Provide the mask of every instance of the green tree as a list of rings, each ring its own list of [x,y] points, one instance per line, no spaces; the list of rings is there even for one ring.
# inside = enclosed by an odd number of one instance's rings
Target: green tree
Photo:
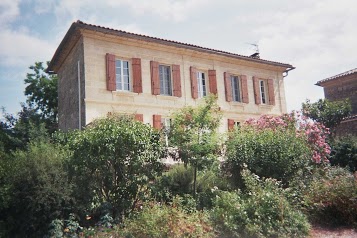
[[[197,170],[201,169],[212,163],[217,158],[219,151],[219,140],[217,130],[221,117],[217,103],[217,98],[212,95],[204,98],[204,103],[198,106],[197,108],[189,106],[185,107],[173,114],[172,123],[170,130],[170,146],[177,147],[177,157],[182,160],[186,164],[190,164],[194,169],[193,195],[196,196]]]
[[[327,99],[319,99],[316,103],[312,103],[308,100],[302,104],[302,111],[304,115],[309,117],[314,120],[322,123],[333,132],[343,119],[344,118],[350,115],[352,108],[349,100],[334,101],[330,101]]]
[[[67,144],[72,151],[70,175],[74,184],[76,184],[76,190],[75,195],[77,199],[83,206],[83,210],[96,208],[106,203],[112,206],[112,213],[118,219],[121,215],[125,215],[134,208],[137,202],[146,191],[148,183],[161,173],[162,169],[161,159],[163,154],[162,151],[160,134],[150,126],[133,120],[133,118],[126,116],[117,116],[115,115],[108,118],[97,120],[93,122],[82,131],[77,131],[68,135]]]
[[[48,227],[53,219],[62,219],[67,216],[72,207],[72,187],[68,181],[68,175],[65,167],[66,165],[67,151],[52,144],[41,142],[36,143],[30,143],[27,149],[22,151],[18,150],[11,157],[0,160],[0,220],[1,230],[6,231],[5,237],[43,237],[47,232]]]
[[[57,84],[58,80],[57,75],[47,74],[44,67],[42,62],[34,62],[36,63],[28,68],[32,70],[32,72],[28,73],[26,78],[24,81],[26,85],[25,92],[25,96],[27,96],[27,102],[34,105],[34,109],[38,111],[42,119],[45,123],[50,132],[52,132],[57,129],[58,100],[58,95]],[[47,61],[47,66],[49,63]]]

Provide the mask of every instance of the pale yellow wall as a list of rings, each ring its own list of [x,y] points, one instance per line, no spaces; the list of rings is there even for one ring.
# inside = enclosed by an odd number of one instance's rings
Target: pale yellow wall
[[[108,112],[129,113],[139,113],[144,115],[144,123],[152,124],[152,115],[157,114],[167,117],[175,110],[186,105],[195,105],[201,100],[194,100],[191,96],[190,65],[206,72],[210,69],[216,69],[218,93],[218,102],[223,112],[223,117],[220,129],[222,132],[227,130],[227,118],[234,119],[238,121],[243,121],[251,117],[256,117],[262,114],[280,114],[286,112],[286,106],[282,73],[284,68],[221,56],[199,52],[191,50],[161,45],[149,42],[143,42],[100,34],[84,33],[85,90],[86,123],[90,123],[93,119],[106,116]],[[130,92],[112,92],[106,90],[106,71],[105,53],[115,54],[119,58],[128,59],[141,57],[143,93],[139,94]],[[181,98],[171,96],[151,95],[150,60],[169,65],[176,64],[180,65],[182,94]],[[233,102],[226,102],[225,95],[223,73],[227,71],[234,74],[247,76],[248,82],[249,104]],[[274,79],[276,106],[264,105],[255,105],[252,76]]]

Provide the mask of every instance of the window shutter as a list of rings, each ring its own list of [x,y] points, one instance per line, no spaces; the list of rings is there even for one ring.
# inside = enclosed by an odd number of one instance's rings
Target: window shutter
[[[173,84],[173,95],[177,97],[181,97],[182,96],[181,87],[181,83],[180,66],[178,65],[172,65]]]
[[[247,76],[245,75],[241,75],[240,80],[241,80],[242,96],[242,102],[245,103],[249,103],[248,91],[247,80]]]
[[[210,93],[218,95],[217,94],[217,85],[216,74],[216,70],[208,70],[209,80],[209,85]]]
[[[192,97],[193,99],[197,99],[198,97],[198,90],[197,86],[198,88],[197,76],[197,72],[196,68],[195,68],[191,66],[190,69],[191,86],[191,91]]]
[[[260,92],[259,83],[259,78],[258,78],[254,76],[253,79],[254,92],[255,100],[255,104],[259,105],[260,104],[261,104]]]
[[[154,61],[152,61],[150,62],[151,70],[151,84],[152,94],[155,95],[159,95],[160,93],[160,89],[159,72],[159,66],[158,62]]]
[[[116,91],[116,80],[115,63],[115,55],[107,53],[106,56],[106,65],[107,83],[107,90],[112,91]]]
[[[135,118],[133,118],[137,121],[143,122],[143,114],[135,114]]]
[[[269,103],[271,105],[275,105],[275,101],[274,88],[274,84],[273,79],[268,79],[267,82],[268,89]]]
[[[230,131],[234,129],[235,121],[232,119],[228,119],[228,130]]]
[[[161,115],[153,115],[153,127],[159,130],[162,128],[161,119]]]
[[[141,63],[141,59],[139,58],[132,58],[132,63],[133,77],[133,92],[138,93],[142,93],[142,78]]]
[[[226,100],[227,102],[231,102],[232,100],[232,89],[230,76],[232,75],[228,74],[230,73],[224,72],[224,78],[225,90]]]

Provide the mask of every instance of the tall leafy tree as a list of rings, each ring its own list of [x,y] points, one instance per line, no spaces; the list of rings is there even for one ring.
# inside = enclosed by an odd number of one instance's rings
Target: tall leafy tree
[[[349,99],[338,101],[330,101],[327,99],[320,99],[316,102],[311,104],[310,100],[306,100],[306,102],[302,104],[302,108],[303,114],[318,122],[323,123],[326,127],[330,128],[332,133],[344,118],[350,115],[352,108]]]
[[[42,62],[34,62],[36,63],[28,68],[33,71],[29,73],[24,81],[26,85],[25,92],[25,96],[27,96],[27,103],[33,105],[40,115],[42,120],[46,123],[47,128],[51,131],[57,129],[58,103],[58,95],[57,84],[58,80],[57,75],[51,75],[46,73]]]
[[[190,106],[185,107],[173,114],[170,132],[170,146],[177,147],[177,157],[181,159],[186,164],[190,164],[194,169],[194,174],[193,195],[196,195],[197,170],[202,169],[214,161],[219,152],[219,140],[217,131],[221,117],[216,97],[212,95],[204,98],[204,103],[195,108]]]

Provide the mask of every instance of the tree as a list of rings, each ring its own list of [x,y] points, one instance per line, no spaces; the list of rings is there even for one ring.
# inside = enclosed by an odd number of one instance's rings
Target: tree
[[[47,129],[51,132],[57,129],[58,100],[58,95],[57,84],[58,80],[57,75],[50,75],[46,73],[42,62],[34,62],[36,63],[28,68],[32,70],[32,73],[27,73],[27,77],[24,81],[27,85],[25,89],[25,96],[27,96],[27,104],[34,104],[34,107],[41,116],[41,118],[46,124]],[[47,66],[49,63],[47,61]]]
[[[71,134],[64,134],[64,140],[69,148],[72,152],[70,163],[70,175],[72,180],[75,185],[75,195],[77,199],[83,207],[82,212],[87,208],[89,213],[103,204],[108,204],[112,207],[111,211],[115,217],[120,219],[121,215],[125,215],[133,209],[141,197],[146,191],[148,183],[161,173],[162,169],[161,159],[163,154],[161,142],[160,134],[150,126],[134,120],[131,117],[114,115],[104,119],[99,119],[93,122],[82,131],[76,131]],[[60,138],[61,134],[57,136]]]
[[[213,159],[217,158],[219,150],[219,141],[217,131],[221,117],[221,113],[219,112],[219,108],[216,102],[216,97],[212,95],[204,98],[204,103],[195,108],[190,106],[185,107],[173,114],[172,123],[170,130],[170,146],[177,147],[177,157],[182,160],[185,164],[189,164],[194,168],[194,172],[193,195],[196,195],[197,170],[203,168],[214,161]]]
[[[334,101],[330,101],[327,99],[320,99],[316,102],[311,104],[310,100],[306,100],[306,102],[302,104],[302,111],[304,115],[318,122],[322,123],[333,132],[334,132],[336,128],[344,118],[350,115],[352,108],[349,100]]]

